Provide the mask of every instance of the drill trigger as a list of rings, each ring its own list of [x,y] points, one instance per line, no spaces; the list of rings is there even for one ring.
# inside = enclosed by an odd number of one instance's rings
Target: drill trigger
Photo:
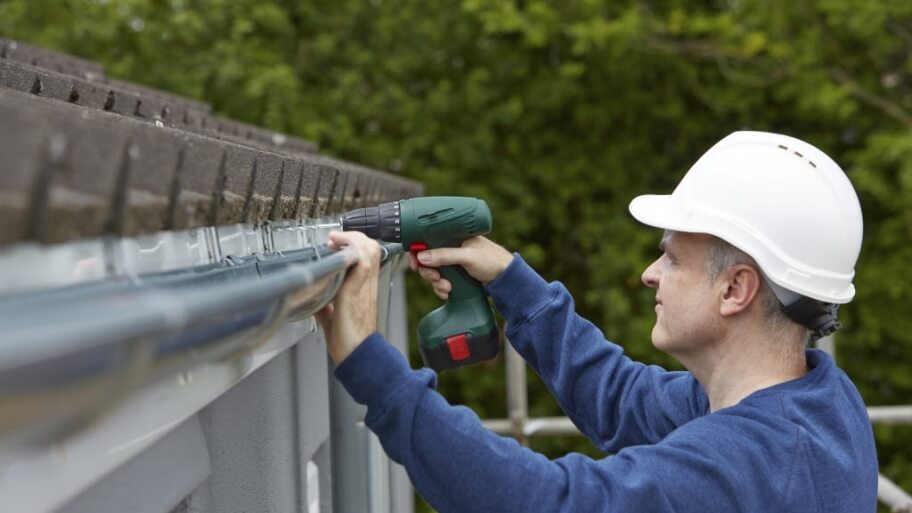
[[[417,253],[428,249],[427,244],[423,243],[412,243],[409,247],[409,251],[416,256],[417,261]],[[419,261],[418,263],[418,267],[425,267]]]

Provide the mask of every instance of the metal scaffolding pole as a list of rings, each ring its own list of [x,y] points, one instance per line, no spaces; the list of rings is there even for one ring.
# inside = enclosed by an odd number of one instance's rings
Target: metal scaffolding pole
[[[507,392],[507,406],[509,417],[509,433],[524,446],[528,445],[524,431],[528,418],[528,408],[527,387],[525,386],[526,366],[525,362],[511,344],[505,343],[505,349]]]
[[[912,513],[912,497],[904,491],[893,482],[881,474],[878,477],[878,500],[884,504],[891,508],[891,513]]]
[[[868,407],[868,414],[872,424],[912,424],[912,406],[907,406],[880,406]]]

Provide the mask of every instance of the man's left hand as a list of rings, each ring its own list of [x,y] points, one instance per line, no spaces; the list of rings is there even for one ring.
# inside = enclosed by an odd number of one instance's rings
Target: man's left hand
[[[357,252],[357,263],[351,267],[334,301],[318,312],[316,316],[324,330],[330,354],[337,365],[356,349],[366,338],[377,330],[377,302],[381,249],[378,243],[359,232],[332,232],[329,236],[328,246],[335,249],[348,246]]]

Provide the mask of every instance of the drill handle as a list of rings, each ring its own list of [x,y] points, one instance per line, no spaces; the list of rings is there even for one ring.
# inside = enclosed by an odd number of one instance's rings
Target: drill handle
[[[438,372],[476,363],[496,357],[500,349],[499,334],[494,314],[481,283],[473,278],[460,266],[447,266],[438,268],[443,277],[451,281],[453,285],[446,304],[430,313],[420,320],[418,327],[419,350],[426,365]]]
[[[452,286],[449,296],[448,301],[460,301],[477,296],[485,296],[484,287],[481,282],[470,276],[463,266],[452,265],[439,267],[438,270],[443,278],[449,280]]]

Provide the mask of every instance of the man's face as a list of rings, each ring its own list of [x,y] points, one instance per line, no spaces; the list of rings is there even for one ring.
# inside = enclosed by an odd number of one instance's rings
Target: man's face
[[[642,273],[642,280],[647,286],[656,290],[656,323],[652,331],[652,343],[662,351],[677,356],[683,356],[706,347],[716,339],[720,325],[718,298],[707,274],[705,262],[712,239],[709,235],[666,231],[660,244],[663,254]]]

